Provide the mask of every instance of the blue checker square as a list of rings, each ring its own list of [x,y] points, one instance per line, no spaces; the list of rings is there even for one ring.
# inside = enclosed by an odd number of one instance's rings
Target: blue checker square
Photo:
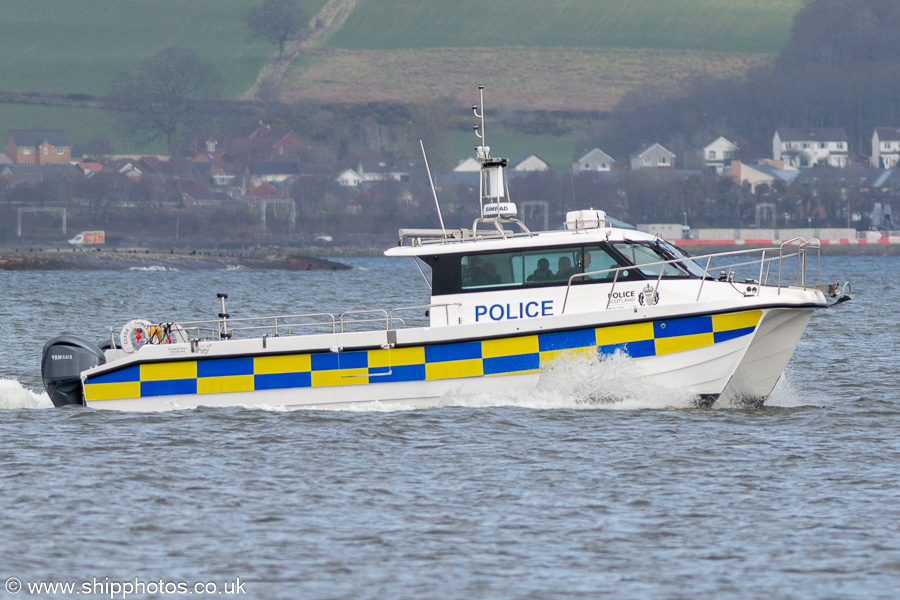
[[[429,346],[425,346],[425,359],[426,363],[433,363],[464,360],[477,359],[481,358],[481,342],[465,342],[463,343],[458,343]]]
[[[539,349],[541,352],[548,351],[592,347],[596,345],[596,335],[594,329],[539,334]]]
[[[626,343],[603,345],[598,347],[598,353],[601,357],[615,354],[618,351],[632,358],[640,358],[656,355],[654,340],[639,340],[641,341],[625,342]]]
[[[691,317],[654,322],[653,326],[655,338],[663,338],[683,336],[707,333],[711,333],[713,329],[711,316],[702,316],[700,317]]]
[[[750,327],[714,333],[714,342],[717,343],[745,336],[751,334],[755,329],[754,325]]]
[[[141,392],[141,397],[157,396],[197,394],[197,379],[176,379],[174,380],[152,381],[141,382],[140,386]]]
[[[284,389],[306,387],[311,387],[311,374],[308,372],[296,372],[292,373],[260,374],[254,376],[254,390],[260,390]]]
[[[369,368],[369,383],[382,383],[412,381],[424,381],[426,377],[426,370],[424,364],[416,364],[412,365],[406,365],[387,367]]]
[[[233,358],[211,359],[198,361],[197,366],[197,377],[217,377],[243,375],[252,375],[254,371],[253,357],[243,357],[241,358]]]
[[[539,368],[540,364],[540,355],[536,353],[490,358],[483,359],[483,370],[485,375],[517,372],[535,370]]]
[[[311,354],[311,371],[323,371],[345,369],[359,369],[368,367],[368,353],[365,351],[357,351],[353,352],[332,352]]]
[[[87,383],[93,384],[108,383],[112,383],[135,382],[140,380],[140,369],[139,365],[134,365],[129,367],[109,373],[105,373],[101,375],[88,379]]]

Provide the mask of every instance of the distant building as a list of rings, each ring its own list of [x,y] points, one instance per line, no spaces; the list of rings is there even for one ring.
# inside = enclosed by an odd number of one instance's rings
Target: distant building
[[[352,169],[345,169],[335,178],[335,182],[344,187],[358,187],[364,180],[356,170]]]
[[[707,169],[721,175],[727,168],[731,160],[735,157],[738,147],[734,143],[727,139],[721,136],[703,148],[703,152],[705,165]]]
[[[31,129],[27,130],[10,130],[6,146],[6,154],[13,164],[27,165],[67,164],[72,162],[72,150],[73,146],[68,134],[65,130],[44,130]]]
[[[789,185],[799,174],[798,168],[786,166],[783,161],[760,160],[755,164],[745,164],[736,160],[732,160],[727,171],[725,172],[725,176],[740,184],[748,184],[752,193],[756,191],[757,186],[764,184],[769,186],[779,181]]]
[[[634,170],[650,168],[665,169],[672,169],[676,155],[657,143],[655,143],[642,151],[631,156],[631,169]]]
[[[518,160],[512,167],[513,171],[521,172],[546,171],[550,168],[548,163],[533,154],[530,154]]]
[[[828,166],[842,168],[849,165],[847,134],[843,128],[824,128],[804,129],[783,128],[776,130],[773,139],[773,160],[782,161],[788,166],[799,168],[818,166]]]
[[[874,168],[891,169],[896,167],[900,161],[900,128],[884,127],[879,127],[874,130],[872,138],[872,153],[870,162],[870,166]]]
[[[574,173],[589,171],[606,172],[610,171],[614,168],[615,160],[610,156],[598,148],[595,147],[579,158],[572,164],[572,169]]]
[[[453,169],[454,172],[479,172],[481,169],[481,162],[476,159],[472,157],[469,157],[464,160],[460,161]]]

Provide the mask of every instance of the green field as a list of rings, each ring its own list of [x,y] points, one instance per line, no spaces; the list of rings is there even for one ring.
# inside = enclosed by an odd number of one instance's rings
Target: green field
[[[540,0],[459,0],[448,2],[429,0],[359,0],[344,25],[325,42],[329,46],[351,49],[391,50],[403,48],[533,46],[648,48],[692,50],[734,53],[778,53],[787,41],[794,16],[807,0],[558,0],[551,2]]]
[[[42,0],[2,0],[2,18],[0,22],[0,89],[43,92],[104,94],[110,92],[111,82],[117,73],[134,69],[138,63],[168,46],[190,47],[198,51],[202,59],[211,62],[221,73],[225,97],[237,96],[253,84],[260,70],[275,49],[273,44],[251,39],[243,19],[250,7],[259,3],[253,0]],[[314,16],[326,0],[306,0],[302,2],[308,16]]]
[[[299,0],[309,18],[337,13],[340,17],[316,41],[316,54],[301,54],[288,69],[280,88],[281,98],[288,102],[306,99],[325,102],[414,101],[451,97],[466,106],[477,82],[490,85],[492,109],[608,110],[628,92],[650,82],[671,87],[693,76],[732,76],[769,61],[785,45],[795,14],[808,0],[559,0],[554,3],[520,0],[434,2],[430,0]],[[4,0],[0,29],[0,90],[107,95],[117,73],[131,70],[163,48],[174,45],[193,48],[222,74],[224,97],[240,98],[252,90],[260,71],[275,54],[274,45],[250,38],[243,16],[261,0]],[[66,128],[77,145],[96,135],[108,136],[118,153],[159,152],[162,148],[138,146],[115,128],[113,117],[97,110],[0,104],[0,134],[19,128]],[[572,159],[561,139],[528,140],[526,152],[535,152],[555,164]]]

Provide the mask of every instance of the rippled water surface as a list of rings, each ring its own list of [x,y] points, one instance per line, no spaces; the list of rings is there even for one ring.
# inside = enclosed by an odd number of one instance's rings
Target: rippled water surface
[[[827,257],[822,278],[854,281],[855,301],[815,314],[793,360],[766,408],[692,410],[684,397],[643,386],[628,377],[628,364],[579,365],[548,375],[537,391],[507,390],[492,396],[448,398],[444,407],[426,410],[306,411],[203,409],[146,415],[72,408],[51,410],[39,384],[40,348],[49,337],[67,332],[102,338],[111,327],[138,316],[157,320],[211,318],[219,310],[214,294],[227,291],[232,316],[424,304],[428,293],[412,263],[373,259],[350,259],[355,270],[341,272],[183,271],[2,273],[0,296],[0,581],[16,576],[26,587],[16,597],[76,597],[29,593],[26,585],[44,581],[214,582],[220,589],[240,577],[247,598],[325,598],[896,598],[900,584],[900,374],[897,355],[900,260],[896,258]],[[618,401],[600,405],[582,403],[584,388],[602,388]],[[112,597],[108,586],[77,597]],[[127,597],[171,597],[144,592]]]

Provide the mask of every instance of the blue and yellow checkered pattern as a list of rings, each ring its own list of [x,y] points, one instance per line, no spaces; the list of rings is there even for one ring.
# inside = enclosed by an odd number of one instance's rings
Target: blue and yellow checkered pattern
[[[753,333],[762,315],[759,310],[727,314],[681,318],[607,327],[555,332],[499,339],[374,350],[229,358],[213,358],[140,364],[92,377],[84,381],[85,396],[88,401],[144,397],[237,392],[449,379],[539,372],[542,366],[561,355],[569,353],[609,355],[619,351],[633,358],[658,356],[707,346]]]

